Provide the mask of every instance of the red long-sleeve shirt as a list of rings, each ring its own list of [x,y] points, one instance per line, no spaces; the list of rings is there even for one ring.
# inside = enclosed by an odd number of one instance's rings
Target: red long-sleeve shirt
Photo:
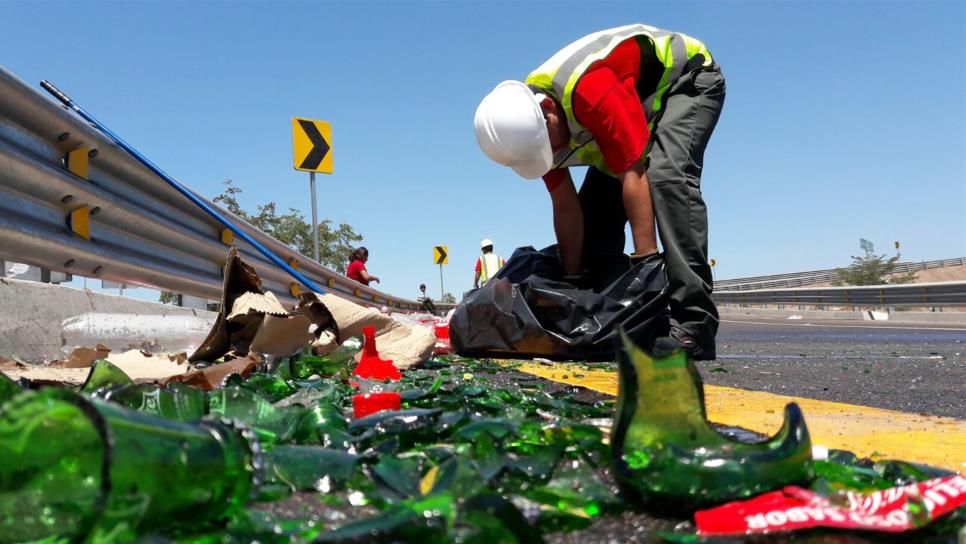
[[[642,157],[650,137],[647,121],[635,86],[640,78],[641,48],[634,38],[625,41],[618,46],[606,57],[594,63],[578,82],[573,95],[573,110],[577,121],[592,133],[601,151],[607,167],[614,173],[624,172]],[[552,192],[564,179],[564,169],[556,169],[547,173],[544,177],[548,190]]]

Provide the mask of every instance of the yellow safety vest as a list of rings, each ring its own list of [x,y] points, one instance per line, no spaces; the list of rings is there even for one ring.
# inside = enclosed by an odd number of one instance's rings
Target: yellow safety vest
[[[607,168],[600,149],[591,133],[576,120],[573,109],[573,92],[579,80],[593,63],[607,57],[615,48],[628,39],[646,40],[651,43],[641,51],[653,50],[664,71],[655,89],[638,89],[646,116],[653,130],[653,115],[662,109],[662,99],[674,82],[688,70],[711,65],[714,61],[704,44],[689,36],[642,24],[635,24],[597,32],[575,41],[558,52],[527,76],[525,83],[556,98],[564,108],[571,137],[568,146],[554,153],[554,168],[570,166],[591,165],[611,175],[616,175]]]
[[[480,286],[482,286],[499,271],[505,263],[505,260],[491,252],[484,254],[480,257],[481,268],[480,273]]]

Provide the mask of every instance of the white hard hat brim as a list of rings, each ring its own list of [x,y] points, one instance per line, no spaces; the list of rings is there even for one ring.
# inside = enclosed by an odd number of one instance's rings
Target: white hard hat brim
[[[550,147],[549,139],[547,139],[545,149],[541,149],[540,155],[523,164],[518,164],[511,166],[514,172],[526,179],[531,180],[540,178],[549,172],[552,166],[552,162],[553,156]]]

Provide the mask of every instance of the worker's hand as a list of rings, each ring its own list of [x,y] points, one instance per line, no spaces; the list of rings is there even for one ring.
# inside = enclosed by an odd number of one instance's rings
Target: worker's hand
[[[380,280],[379,278],[375,276],[371,276],[371,281],[378,283],[380,282]]]

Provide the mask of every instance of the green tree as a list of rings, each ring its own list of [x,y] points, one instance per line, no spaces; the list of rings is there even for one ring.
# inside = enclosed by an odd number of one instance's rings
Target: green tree
[[[178,300],[178,296],[176,293],[169,291],[162,291],[159,298],[159,302],[163,304],[176,304]]]
[[[221,203],[224,208],[243,219],[262,231],[311,259],[313,252],[312,227],[298,210],[291,207],[287,213],[279,214],[275,202],[258,205],[254,213],[245,211],[238,202],[237,196],[243,192],[231,179],[226,179],[223,183],[225,187],[222,193],[214,198],[214,202]],[[319,258],[320,263],[340,273],[345,273],[349,255],[363,238],[349,224],[341,223],[335,228],[331,220],[325,219],[319,222]],[[172,292],[162,292],[159,300],[163,303],[176,302],[178,296]]]
[[[885,255],[875,255],[871,253],[865,256],[852,256],[853,263],[847,268],[840,268],[836,271],[838,278],[832,282],[835,286],[851,285],[855,286],[868,285],[878,285],[887,283],[896,284],[912,283],[916,278],[914,273],[892,276],[899,258],[898,254],[886,260]]]
[[[255,213],[246,212],[239,204],[236,197],[242,190],[234,184],[233,180],[225,179],[225,190],[213,200],[220,203],[229,211],[247,221],[255,227],[270,235],[304,255],[309,256],[313,254],[312,246],[313,242],[312,228],[299,211],[291,207],[287,213],[279,214],[275,202],[258,205]],[[363,238],[349,224],[341,223],[336,228],[330,219],[322,219],[318,225],[319,249],[319,259],[320,263],[341,273],[345,272],[349,255]]]
[[[442,297],[441,301],[444,303],[457,303],[456,299],[454,295],[450,293],[445,293]]]

